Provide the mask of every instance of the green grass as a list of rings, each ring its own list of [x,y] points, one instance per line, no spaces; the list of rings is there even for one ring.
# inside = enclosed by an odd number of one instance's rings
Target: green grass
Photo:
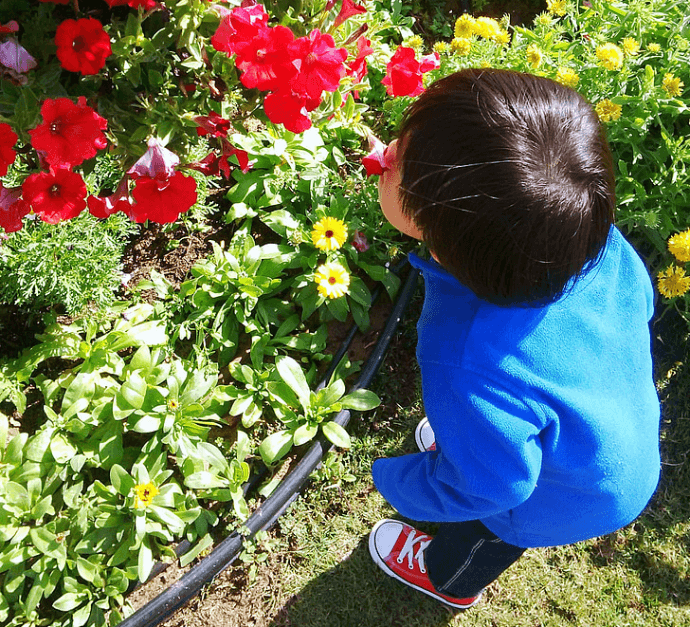
[[[690,369],[681,364],[668,372],[679,356],[658,356],[659,385],[664,407],[664,431],[662,438],[665,462],[662,482],[653,502],[635,523],[616,533],[579,544],[547,549],[532,549],[491,585],[479,606],[464,612],[454,612],[383,574],[370,559],[367,546],[367,534],[379,518],[397,516],[372,485],[370,467],[376,457],[399,455],[415,451],[413,429],[423,413],[416,370],[399,366],[414,357],[414,320],[417,301],[373,386],[385,401],[380,409],[357,419],[350,429],[356,437],[350,452],[333,454],[309,489],[280,520],[272,535],[271,556],[262,568],[270,573],[255,585],[263,587],[265,624],[274,627],[378,627],[503,626],[690,627],[690,465],[686,459],[690,448],[690,417],[687,404],[690,393]],[[433,527],[422,527],[433,534]]]

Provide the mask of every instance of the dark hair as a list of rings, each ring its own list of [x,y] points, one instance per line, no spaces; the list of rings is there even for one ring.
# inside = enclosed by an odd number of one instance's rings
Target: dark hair
[[[402,124],[399,142],[402,148],[400,197],[402,210],[421,229],[425,241],[443,266],[480,297],[499,304],[555,300],[563,294],[570,280],[599,259],[613,220],[615,197],[612,160],[605,133],[591,105],[576,92],[552,80],[512,71],[489,69],[467,69],[434,82],[407,110]]]

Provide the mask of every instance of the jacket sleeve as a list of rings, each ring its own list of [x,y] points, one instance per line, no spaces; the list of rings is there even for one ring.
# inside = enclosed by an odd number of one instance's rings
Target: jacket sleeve
[[[386,500],[401,514],[415,520],[438,522],[457,522],[484,518],[510,510],[526,500],[534,489],[541,469],[542,452],[539,434],[543,427],[542,420],[519,398],[519,394],[495,382],[488,375],[444,365],[445,364],[422,364],[425,409],[436,438],[436,451],[375,460],[372,471],[375,484]]]

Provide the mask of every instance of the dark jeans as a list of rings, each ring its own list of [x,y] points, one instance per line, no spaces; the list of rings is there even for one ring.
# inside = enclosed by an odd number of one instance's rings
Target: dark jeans
[[[443,523],[432,541],[426,549],[424,559],[429,578],[436,589],[443,594],[458,598],[469,598],[475,596],[502,573],[522,555],[526,549],[505,543],[489,530],[478,520],[459,523]]]

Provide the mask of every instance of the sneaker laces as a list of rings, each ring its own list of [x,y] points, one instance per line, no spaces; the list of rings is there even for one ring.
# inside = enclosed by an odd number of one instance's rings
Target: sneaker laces
[[[397,563],[402,564],[405,557],[408,559],[408,567],[411,571],[414,567],[413,560],[417,560],[421,573],[426,573],[424,558],[424,551],[433,539],[424,534],[418,535],[416,530],[412,530],[407,537],[403,548],[397,558]],[[416,544],[416,553],[415,551]]]

